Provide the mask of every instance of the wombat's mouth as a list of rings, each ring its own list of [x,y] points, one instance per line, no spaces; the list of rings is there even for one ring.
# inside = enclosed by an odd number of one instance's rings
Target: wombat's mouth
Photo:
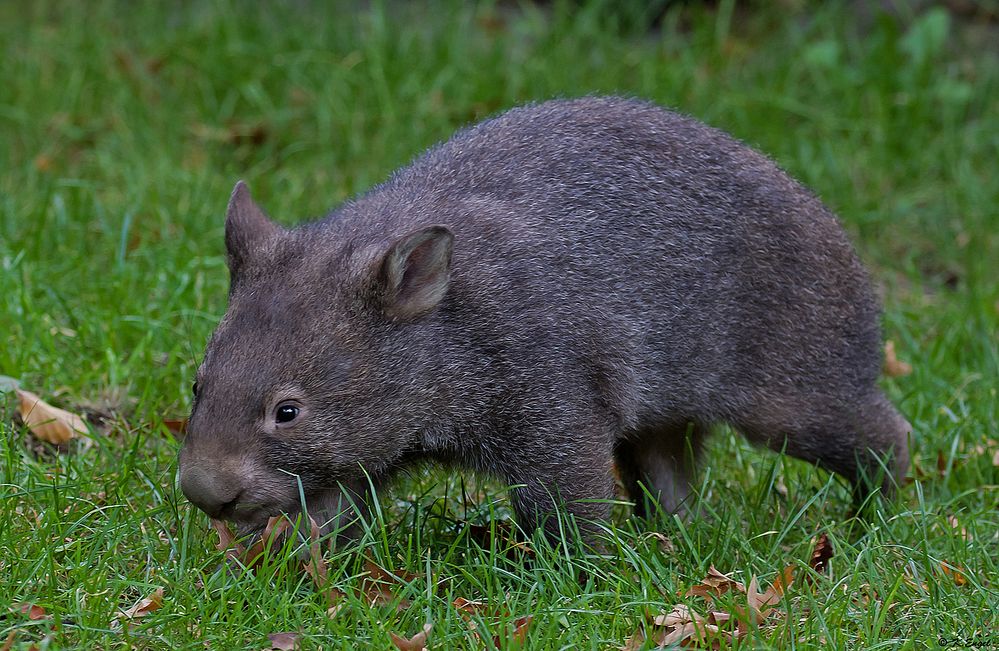
[[[283,499],[279,496],[267,495],[265,499],[247,499],[234,504],[219,514],[219,518],[231,523],[238,539],[257,539],[264,531],[270,518],[275,516],[286,515],[294,524],[303,512],[308,514],[298,525],[308,531],[310,518],[317,524],[324,535],[337,531],[346,530],[352,526],[363,511],[357,495],[351,501],[340,488],[326,488],[305,493],[305,504],[302,503],[302,495],[296,491],[294,496],[290,495]]]
[[[293,521],[301,509],[301,504],[297,501],[285,503],[277,502],[257,502],[247,501],[234,505],[230,511],[221,515],[222,519],[231,522],[235,527],[240,536],[248,535],[253,536],[258,535],[262,532],[270,518],[284,514],[289,516]]]

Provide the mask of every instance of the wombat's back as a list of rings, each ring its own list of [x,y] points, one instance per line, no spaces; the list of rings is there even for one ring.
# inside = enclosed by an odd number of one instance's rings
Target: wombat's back
[[[795,410],[804,395],[820,392],[839,402],[869,392],[880,365],[877,307],[864,272],[835,217],[818,200],[766,158],[716,129],[642,101],[611,98],[584,98],[518,108],[455,135],[346,210],[381,215],[376,227],[390,232],[422,220],[446,225],[456,233],[452,296],[444,310],[485,302],[513,317],[491,324],[459,315],[469,328],[484,328],[480,336],[518,342],[528,368],[536,369],[554,355],[580,360],[626,426],[637,427],[661,417],[737,421],[753,410]]]

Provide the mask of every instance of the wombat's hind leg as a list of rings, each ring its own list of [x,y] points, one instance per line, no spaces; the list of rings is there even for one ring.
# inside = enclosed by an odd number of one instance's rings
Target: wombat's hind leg
[[[800,402],[793,410],[785,400],[778,407],[763,400],[757,403],[757,411],[751,418],[733,424],[756,443],[762,443],[773,449],[821,466],[846,478],[855,486],[855,498],[860,502],[877,489],[889,496],[904,477],[909,464],[908,443],[911,427],[879,389],[873,389],[869,397],[858,400],[826,400],[817,405]]]
[[[616,463],[627,493],[635,505],[635,514],[640,517],[654,516],[660,504],[665,513],[676,513],[689,509],[688,499],[696,463],[707,429],[704,425],[691,422],[635,432],[619,442],[615,450]]]
[[[880,390],[876,390],[865,407],[856,413],[857,421],[856,428],[859,433],[858,457],[855,483],[857,500],[862,500],[879,487],[883,495],[890,495],[902,484],[909,467],[909,439],[913,428]]]

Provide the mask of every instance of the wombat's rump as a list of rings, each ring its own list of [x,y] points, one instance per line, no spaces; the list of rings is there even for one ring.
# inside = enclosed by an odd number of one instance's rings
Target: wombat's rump
[[[427,458],[494,474],[513,487],[513,504],[524,528],[543,525],[557,504],[587,521],[607,517],[613,492],[611,467],[615,459],[638,510],[647,509],[640,484],[668,510],[681,509],[703,437],[711,424],[726,421],[756,441],[840,473],[861,487],[887,487],[907,469],[907,424],[875,385],[881,359],[878,308],[870,283],[834,214],[766,158],[716,129],[642,101],[587,97],[518,108],[456,134],[374,189],[320,220],[289,230],[268,221],[239,183],[230,202],[225,232],[231,276],[229,307],[206,350],[180,464],[183,492],[205,512],[256,529],[272,514],[300,510],[303,496],[311,514],[333,526],[350,515],[345,496],[363,502],[370,478],[376,485],[402,466]]]

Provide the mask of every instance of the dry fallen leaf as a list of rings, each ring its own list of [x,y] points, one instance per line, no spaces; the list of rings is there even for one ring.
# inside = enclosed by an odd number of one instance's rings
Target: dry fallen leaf
[[[162,421],[167,430],[175,435],[182,436],[186,434],[186,432],[188,421],[186,417],[182,419],[165,419]]]
[[[432,628],[432,624],[428,622],[423,627],[422,631],[410,638],[404,638],[394,633],[390,632],[390,636],[395,647],[401,651],[426,651],[428,636]]]
[[[248,549],[239,543],[227,522],[219,520],[211,520],[211,524],[220,537],[216,547],[220,551],[224,551],[227,558],[237,562],[243,567],[253,571],[259,570],[266,551],[278,544],[279,538],[294,526],[286,515],[270,517],[261,535]],[[327,563],[323,557],[320,541],[321,531],[314,519],[309,517],[310,530],[309,557],[303,564],[304,569],[327,600],[327,614],[330,618],[336,615],[340,607],[343,594],[340,590],[329,586],[329,573]]]
[[[659,544],[660,549],[664,553],[671,553],[675,551],[675,547],[669,538],[665,534],[657,532],[649,532],[642,537],[645,539],[655,539]]]
[[[953,531],[957,532],[964,541],[970,541],[974,539],[968,532],[965,527],[962,526],[955,516],[951,515],[946,520]]]
[[[662,614],[652,619],[651,639],[659,648],[673,645],[690,646],[713,645],[713,641],[720,636],[735,639],[740,635],[739,631],[723,630],[722,625],[727,623],[732,617],[726,612],[710,611],[706,617],[693,610],[685,604],[675,604],[671,612]],[[645,634],[640,631],[626,644],[625,649],[639,649],[645,641]],[[709,595],[709,601],[715,595]]]
[[[280,536],[293,526],[290,520],[284,515],[269,517],[261,536],[245,551],[242,561],[245,567],[256,568],[262,563],[265,551],[279,544]]]
[[[15,387],[15,392],[19,400],[19,411],[21,418],[35,436],[44,441],[54,444],[63,444],[79,435],[89,435],[85,422],[78,415],[50,405],[34,393]]]
[[[397,610],[406,610],[410,605],[410,601],[396,597],[392,588],[410,582],[420,577],[407,573],[395,574],[382,568],[370,560],[365,560],[366,575],[361,582],[361,590],[369,604],[373,606],[382,606],[391,604],[398,601]]]
[[[458,610],[460,615],[465,619],[467,627],[481,641],[481,636],[477,631],[477,624],[471,619],[471,615],[478,615],[485,618],[494,619],[501,619],[510,617],[510,611],[503,606],[495,607],[484,601],[470,600],[460,597],[451,602],[453,606]],[[493,636],[493,645],[497,648],[502,648],[504,639],[515,645],[520,645],[525,641],[531,624],[533,620],[533,614],[516,618],[513,622],[512,627],[508,627],[504,632]]]
[[[525,642],[531,624],[533,620],[533,616],[530,615],[517,618],[514,622],[512,630],[508,638],[512,644],[521,645]],[[503,648],[502,640],[498,634],[493,638],[494,646],[498,649]]]
[[[13,645],[16,633],[16,629],[9,632],[7,637],[2,647],[0,647],[0,651],[10,651]]]
[[[268,640],[271,642],[271,651],[295,651],[300,648],[300,634],[292,632],[281,632],[277,633],[268,634]]]
[[[235,536],[227,522],[213,519],[211,524],[218,534],[220,539],[216,546],[219,551],[224,551],[227,557],[238,562],[244,567],[251,570],[257,570],[262,562],[265,551],[278,545],[279,537],[292,527],[292,522],[284,515],[270,517],[261,534],[248,549],[235,540]]]
[[[47,172],[51,170],[53,166],[53,161],[51,157],[45,154],[38,154],[33,161],[35,168],[40,172]]]
[[[224,551],[227,558],[241,563],[245,557],[246,551],[245,547],[235,540],[235,536],[227,522],[221,520],[211,519],[211,525],[219,535],[219,541],[216,546],[217,551]]]
[[[941,477],[946,476],[947,472],[947,461],[944,455],[943,451],[938,451],[936,461],[937,469],[938,473]]]
[[[20,613],[28,615],[29,620],[35,621],[47,618],[48,614],[43,607],[29,603],[19,604],[18,608]]]
[[[309,519],[310,531],[309,560],[305,562],[305,570],[311,577],[319,590],[324,591],[328,603],[327,616],[334,617],[342,604],[344,593],[337,589],[329,586],[327,562],[323,557],[320,541],[320,527],[310,515]]]
[[[698,584],[691,587],[685,594],[686,597],[697,596],[708,598],[721,595],[732,590],[745,593],[745,586],[740,582],[736,581],[729,576],[720,572],[714,566],[710,566],[707,576]]]
[[[694,648],[717,648],[721,645],[731,645],[749,633],[751,627],[761,625],[776,614],[781,614],[775,608],[794,579],[794,565],[789,565],[778,575],[767,589],[761,592],[756,577],[752,577],[748,587],[713,567],[709,568],[708,576],[684,593],[689,597],[703,597],[708,603],[707,615],[703,615],[686,604],[675,604],[670,612],[662,613],[648,620],[646,628],[636,631],[621,649],[625,651],[636,651],[644,646],[647,641],[652,641],[659,648],[675,645]],[[725,600],[725,607],[731,607],[733,612],[720,611],[718,597],[728,593],[745,595],[746,607],[738,605],[738,601]]]
[[[897,358],[896,354],[894,341],[888,339],[884,345],[884,369],[886,374],[890,377],[899,377],[909,375],[913,370],[911,365]]]
[[[142,599],[125,611],[121,611],[119,616],[130,620],[144,617],[162,606],[164,595],[164,589],[160,586],[148,597]]]
[[[834,554],[833,548],[827,534],[823,533],[816,539],[810,559],[809,566],[817,573],[824,573],[828,562]]]
[[[964,586],[968,582],[963,570],[960,566],[945,562],[941,562],[940,565],[945,575],[949,576],[957,586]]]

